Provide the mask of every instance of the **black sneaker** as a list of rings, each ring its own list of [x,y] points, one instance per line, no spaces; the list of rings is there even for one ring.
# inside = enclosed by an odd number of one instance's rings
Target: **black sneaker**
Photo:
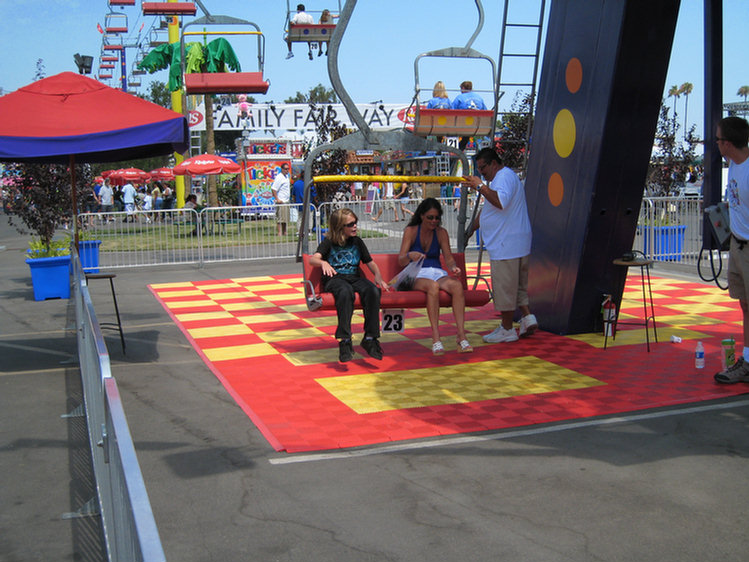
[[[716,382],[724,384],[731,384],[741,382],[749,382],[749,365],[745,362],[743,357],[740,357],[734,365],[721,372],[715,374],[714,378]]]
[[[353,360],[353,346],[351,340],[341,340],[339,343],[339,362],[347,362]]]
[[[368,354],[372,357],[378,360],[382,360],[383,354],[382,349],[379,342],[377,338],[371,338],[369,339],[362,339],[361,345]]]

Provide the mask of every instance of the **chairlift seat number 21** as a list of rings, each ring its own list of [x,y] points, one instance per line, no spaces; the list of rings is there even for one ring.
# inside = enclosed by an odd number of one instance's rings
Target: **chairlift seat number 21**
[[[404,309],[383,309],[382,313],[381,330],[384,333],[404,333],[405,323]]]

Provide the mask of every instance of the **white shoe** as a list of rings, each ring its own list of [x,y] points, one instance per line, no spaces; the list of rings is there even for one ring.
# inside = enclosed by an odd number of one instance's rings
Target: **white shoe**
[[[537,318],[533,314],[529,314],[521,318],[520,322],[519,331],[519,337],[526,337],[532,335],[538,328]]]
[[[519,340],[518,335],[514,328],[508,330],[500,326],[492,332],[483,336],[484,343],[507,343]]]
[[[293,57],[294,56],[292,52],[289,52],[286,57],[286,59],[289,59]]]

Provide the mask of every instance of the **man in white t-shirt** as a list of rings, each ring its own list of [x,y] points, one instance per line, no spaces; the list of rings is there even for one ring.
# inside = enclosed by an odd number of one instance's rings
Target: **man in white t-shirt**
[[[728,290],[731,297],[738,300],[742,312],[743,334],[743,352],[734,365],[725,370],[715,374],[714,379],[719,383],[730,384],[740,382],[749,382],[749,196],[749,123],[743,118],[732,116],[720,120],[717,126],[716,141],[721,155],[729,161],[726,196],[729,207],[729,214],[731,234],[728,273]]]
[[[314,19],[312,15],[306,13],[304,4],[297,4],[297,13],[289,19],[291,24],[314,24]],[[288,53],[286,57],[288,60],[294,56],[292,50],[292,41],[287,36]],[[310,60],[313,60],[311,42],[308,42],[308,55]]]
[[[290,200],[291,193],[289,175],[289,164],[285,163],[281,165],[281,171],[275,177],[271,188],[272,194],[275,199],[276,205],[277,230],[278,236],[285,236],[287,232],[287,225],[290,219],[290,212],[288,204]]]
[[[515,173],[504,165],[494,149],[485,147],[476,156],[476,168],[489,183],[488,185],[477,176],[464,177],[464,185],[482,195],[485,200],[481,212],[472,226],[472,231],[481,228],[481,236],[490,257],[494,309],[501,313],[501,324],[492,332],[482,337],[487,343],[512,342],[532,334],[539,327],[535,315],[531,314],[527,290],[528,286],[528,266],[532,234],[523,185]],[[518,333],[513,326],[513,318],[516,309],[520,309],[522,314]]]
[[[122,193],[122,197],[125,208],[126,214],[127,212],[126,222],[134,221],[135,202],[136,196],[136,190],[134,186],[129,182],[123,186]]]

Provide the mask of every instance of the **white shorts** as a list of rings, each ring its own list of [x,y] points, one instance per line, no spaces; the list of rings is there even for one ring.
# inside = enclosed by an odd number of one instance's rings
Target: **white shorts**
[[[440,268],[430,267],[422,267],[416,277],[418,279],[423,278],[430,279],[434,281],[437,281],[443,277],[447,276],[447,272]]]

